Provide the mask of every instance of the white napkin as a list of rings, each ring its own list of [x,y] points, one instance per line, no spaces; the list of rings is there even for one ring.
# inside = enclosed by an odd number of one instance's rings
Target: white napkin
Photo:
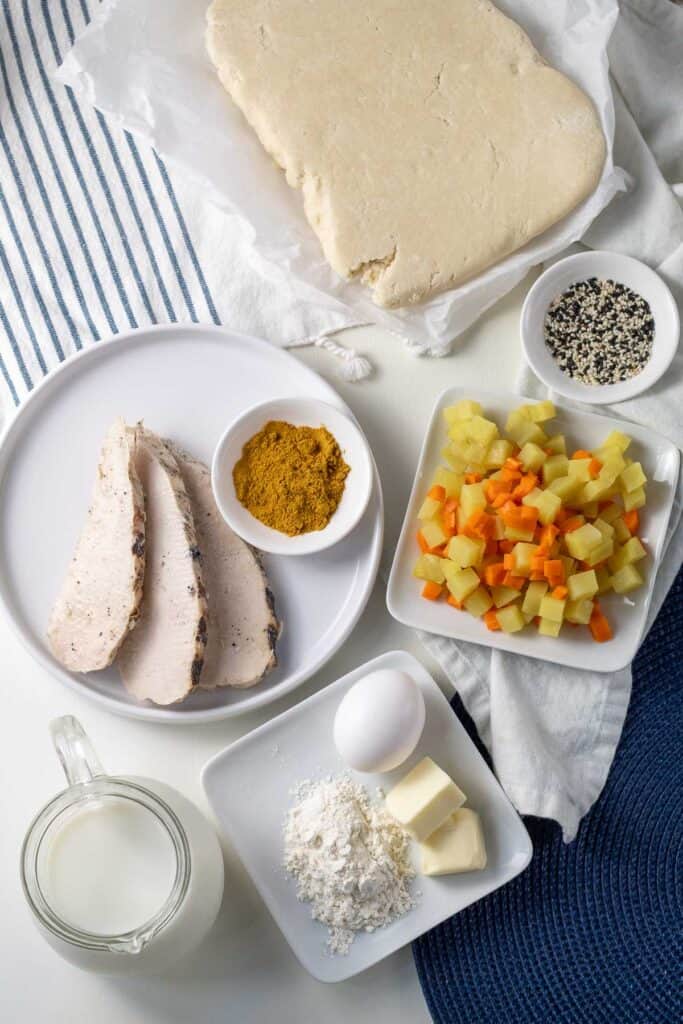
[[[493,756],[496,772],[519,812],[556,819],[561,825],[566,842],[575,837],[580,820],[601,793],[619,740],[631,693],[631,669],[608,675],[573,670],[424,634],[423,641],[451,678]],[[647,260],[668,280],[683,310],[683,216],[674,191],[683,176],[683,66],[681,59],[683,11],[666,0],[621,0],[621,13],[609,49],[616,104],[615,160],[631,174],[636,185],[627,195],[618,197],[596,221],[584,239],[591,247],[613,249]],[[654,428],[683,447],[683,356],[680,351],[664,379],[646,394],[612,407],[615,415]],[[668,547],[658,574],[648,624],[649,629],[683,561],[683,527],[680,523],[683,487],[681,483],[670,526]],[[545,398],[546,391],[527,366],[523,367],[517,385],[521,394]]]
[[[613,103],[608,81],[606,48],[618,11],[617,0],[497,0],[499,6],[522,25],[551,64],[569,75],[594,99],[609,148],[600,184],[591,196],[559,224],[472,281],[410,310],[386,311],[373,305],[364,286],[344,281],[331,271],[303,214],[300,194],[291,190],[234,105],[228,100],[207,58],[203,38],[207,0],[165,0],[160,18],[158,0],[105,0],[87,31],[79,36],[56,77],[156,149],[169,165],[179,167],[202,186],[202,193],[233,216],[220,230],[228,232],[238,225],[242,236],[249,239],[254,253],[245,253],[247,268],[256,263],[270,285],[281,279],[288,289],[281,299],[295,326],[297,314],[312,303],[318,315],[326,306],[356,322],[375,322],[405,337],[415,354],[446,354],[454,339],[523,278],[528,270],[580,238],[598,213],[625,184],[623,172],[613,165],[611,151],[614,123]],[[223,279],[225,299],[230,295],[231,279]],[[340,326],[338,320],[330,319],[329,329]],[[362,367],[352,366],[359,376]]]

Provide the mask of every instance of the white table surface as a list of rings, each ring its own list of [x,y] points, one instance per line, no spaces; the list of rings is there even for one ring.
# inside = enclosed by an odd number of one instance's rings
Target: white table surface
[[[81,719],[107,769],[157,777],[173,785],[206,810],[198,779],[200,768],[209,757],[258,724],[383,651],[403,647],[420,657],[450,697],[450,688],[411,631],[390,619],[384,604],[384,583],[380,575],[365,614],[346,644],[322,671],[288,697],[255,713],[221,723],[183,728],[143,723],[110,715],[71,693],[31,661],[1,617],[3,706],[0,718],[0,761],[2,773],[0,848],[0,1020],[9,1024],[196,1024],[284,1024],[318,1020],[328,1024],[375,1024],[378,1018],[397,1024],[421,1024],[429,1021],[409,947],[356,978],[332,987],[313,980],[298,964],[249,881],[235,854],[224,844],[226,863],[226,898],[216,926],[203,947],[169,977],[117,980],[82,973],[57,957],[36,932],[21,893],[18,870],[19,847],[30,818],[64,783],[46,728],[53,717],[71,712]],[[385,565],[389,562],[399,530],[423,436],[434,399],[449,384],[505,390],[513,387],[519,359],[518,315],[528,282],[515,290],[457,342],[452,355],[443,359],[416,359],[407,354],[400,340],[375,328],[360,328],[339,339],[371,357],[377,371],[369,381],[346,386],[335,377],[335,360],[315,349],[297,350],[297,356],[335,384],[363,425],[378,462],[386,503]]]

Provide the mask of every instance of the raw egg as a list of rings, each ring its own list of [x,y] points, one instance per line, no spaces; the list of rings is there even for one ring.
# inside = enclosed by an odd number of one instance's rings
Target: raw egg
[[[425,720],[425,704],[421,689],[408,673],[391,669],[384,669],[368,674],[353,685],[341,701],[334,719],[334,740],[337,751],[348,767],[361,772],[389,772],[400,766],[413,752],[423,731]]]

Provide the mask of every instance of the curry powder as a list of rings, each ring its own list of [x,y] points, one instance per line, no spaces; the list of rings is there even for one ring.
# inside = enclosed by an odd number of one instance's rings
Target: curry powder
[[[233,480],[237,497],[243,506],[265,525],[291,536],[324,529],[339,505],[350,468],[345,462],[337,441],[325,427],[294,426],[284,421],[270,421],[244,445],[241,458],[233,468]]]

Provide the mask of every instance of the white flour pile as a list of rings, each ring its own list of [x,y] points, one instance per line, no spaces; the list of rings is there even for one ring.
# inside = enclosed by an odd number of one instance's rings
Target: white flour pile
[[[315,782],[307,780],[299,785],[294,792],[295,803],[286,819],[284,833],[284,868],[296,881],[298,899],[312,904],[312,917],[329,927],[328,950],[335,954],[347,954],[357,931],[372,931],[388,924],[414,907],[416,901],[408,890],[415,873],[410,863],[408,836],[383,808],[373,805],[366,790],[347,775]]]

